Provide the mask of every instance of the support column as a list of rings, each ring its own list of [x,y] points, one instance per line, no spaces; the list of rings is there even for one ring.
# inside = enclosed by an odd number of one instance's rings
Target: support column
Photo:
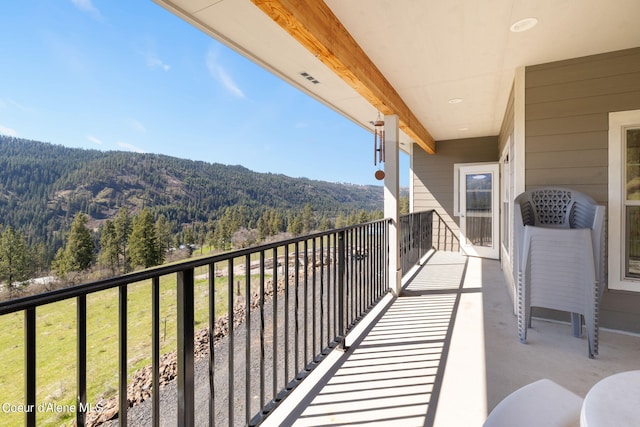
[[[392,220],[389,231],[389,284],[390,288],[395,295],[399,296],[401,291],[401,275],[399,225],[399,136],[398,115],[385,115],[384,119],[385,139],[385,163],[384,198],[384,216]]]

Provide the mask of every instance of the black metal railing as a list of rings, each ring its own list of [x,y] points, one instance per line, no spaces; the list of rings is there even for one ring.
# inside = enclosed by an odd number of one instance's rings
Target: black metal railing
[[[36,354],[36,339],[45,340],[43,320],[37,316],[47,305],[63,301],[70,306],[75,299],[76,321],[75,333],[76,349],[76,424],[82,427],[87,421],[87,382],[88,347],[99,344],[88,340],[87,320],[95,306],[88,304],[97,292],[117,289],[118,324],[109,326],[106,318],[99,326],[117,328],[118,338],[117,396],[119,407],[119,426],[127,426],[129,402],[127,392],[131,359],[139,355],[129,354],[132,313],[151,313],[151,343],[149,353],[152,375],[150,424],[157,426],[164,415],[160,397],[161,321],[161,301],[169,299],[175,304],[177,369],[177,404],[175,413],[179,425],[258,425],[332,349],[344,343],[344,335],[388,292],[389,219],[373,222],[161,267],[0,303],[0,316],[24,312],[24,406],[35,409],[38,388],[44,386],[38,379],[39,364],[48,358]],[[409,264],[424,248],[429,235],[426,212],[403,219],[402,224],[411,241],[404,254]],[[196,308],[203,304],[208,322],[208,358],[197,359],[194,355]],[[147,306],[134,306],[134,285],[151,291]],[[25,424],[30,427],[40,423],[38,410],[24,411]],[[208,366],[203,378],[199,378],[195,367],[203,359]],[[226,309],[221,328],[219,312],[226,304]],[[204,384],[205,392],[199,392],[198,384]],[[167,280],[172,291],[166,292]],[[226,328],[226,334],[216,332]],[[69,358],[70,354],[56,356]]]
[[[400,251],[402,274],[406,274],[429,250],[433,249],[433,210],[401,215],[399,221]]]
[[[433,211],[435,215],[433,217],[433,235],[434,233],[433,243],[435,250],[444,251],[456,252],[460,251],[460,244],[459,239],[454,231],[450,227],[437,211]]]

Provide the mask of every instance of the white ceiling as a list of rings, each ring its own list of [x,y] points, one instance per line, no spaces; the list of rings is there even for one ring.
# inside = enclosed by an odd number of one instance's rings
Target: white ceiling
[[[435,139],[439,140],[498,135],[516,67],[531,65],[640,46],[640,0],[325,0],[326,3]],[[163,6],[363,126],[371,129],[370,121],[375,119],[378,112],[359,95],[248,0],[154,0]],[[529,17],[538,18],[538,25],[526,33],[514,33],[508,28],[517,21]],[[315,85],[299,75],[305,71],[321,82]],[[454,105],[447,101],[458,97],[463,101]]]

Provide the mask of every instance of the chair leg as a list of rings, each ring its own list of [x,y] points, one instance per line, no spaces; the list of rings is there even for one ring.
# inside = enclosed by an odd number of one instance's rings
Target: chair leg
[[[582,318],[581,314],[577,313],[571,313],[572,324],[573,330],[573,336],[579,338],[583,337],[582,336]]]

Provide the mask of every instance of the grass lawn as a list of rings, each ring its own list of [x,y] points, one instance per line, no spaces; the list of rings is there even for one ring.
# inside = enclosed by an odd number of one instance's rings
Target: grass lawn
[[[76,405],[76,300],[72,299],[43,306],[37,309],[37,391],[36,404],[51,402],[57,405]],[[113,289],[87,295],[87,400],[91,403],[102,397],[110,397],[116,394],[118,383],[118,289]],[[0,359],[3,363],[0,377],[0,426],[24,426],[24,414],[19,412],[19,408],[8,406],[24,404],[24,316],[23,311],[0,317]],[[151,280],[128,285],[128,372],[129,376],[142,367],[151,364]],[[160,326],[161,354],[175,351],[176,345],[176,274],[161,277],[161,322]],[[208,280],[200,276],[208,270],[204,267],[196,269],[195,298],[195,329],[200,329],[208,326],[208,307],[209,301]],[[37,412],[37,422],[39,426],[58,426],[65,423],[69,426],[76,414],[71,409],[63,407],[60,411]],[[215,279],[216,317],[227,313],[227,277],[219,277]],[[236,275],[235,280],[241,282],[241,292],[244,293],[244,277]]]

